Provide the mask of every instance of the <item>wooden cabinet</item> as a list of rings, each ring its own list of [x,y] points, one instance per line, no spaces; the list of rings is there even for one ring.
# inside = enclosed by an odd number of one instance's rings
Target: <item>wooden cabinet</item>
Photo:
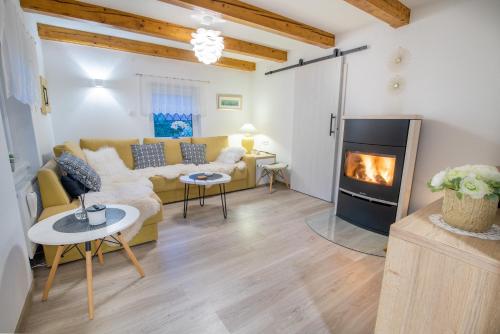
[[[457,333],[471,334],[490,333],[500,333],[500,241],[492,241],[456,235],[435,226],[427,219],[430,214],[439,213],[443,201],[439,200],[394,224],[391,228],[375,332],[380,334],[403,333],[407,334],[420,333],[426,334]],[[495,222],[500,225],[500,215]]]

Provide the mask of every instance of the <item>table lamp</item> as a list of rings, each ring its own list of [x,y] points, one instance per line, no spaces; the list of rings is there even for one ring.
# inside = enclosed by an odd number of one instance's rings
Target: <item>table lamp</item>
[[[252,135],[256,132],[256,128],[251,124],[250,123],[246,123],[240,128],[240,132],[244,133],[245,134],[243,138],[241,144],[245,149],[247,153],[251,153],[253,149],[254,145],[254,139]]]

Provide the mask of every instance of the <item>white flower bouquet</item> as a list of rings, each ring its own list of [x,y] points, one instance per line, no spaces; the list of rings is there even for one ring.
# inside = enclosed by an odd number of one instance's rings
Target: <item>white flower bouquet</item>
[[[454,168],[449,168],[438,173],[427,183],[432,192],[445,190],[445,195],[443,203],[443,217],[446,222],[451,225],[468,231],[481,232],[488,230],[491,226],[495,218],[500,196],[500,173],[497,168],[492,166],[480,165],[467,165]]]

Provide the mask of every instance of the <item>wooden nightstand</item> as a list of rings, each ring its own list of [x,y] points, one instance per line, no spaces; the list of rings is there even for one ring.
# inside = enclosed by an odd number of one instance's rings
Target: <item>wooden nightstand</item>
[[[276,156],[275,154],[260,152],[262,153],[256,154],[247,154],[247,156],[254,157],[256,160],[256,181],[260,179],[261,179],[259,183],[255,185],[257,186],[265,184],[266,184],[267,179],[261,178],[262,172],[262,166],[264,165],[271,164],[276,162]]]

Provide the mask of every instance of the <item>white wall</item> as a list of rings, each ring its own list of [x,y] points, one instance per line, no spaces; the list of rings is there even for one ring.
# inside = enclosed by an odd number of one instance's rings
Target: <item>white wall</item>
[[[251,90],[252,74],[244,72],[208,66],[201,64],[184,62],[115,51],[48,41],[43,41],[43,50],[50,97],[52,101],[52,118],[55,142],[60,143],[66,140],[78,140],[82,137],[153,137],[152,120],[130,114],[138,109],[138,83],[136,73],[170,76],[211,81],[207,86],[207,113],[201,120],[201,135],[205,136],[234,134],[249,119],[252,108]],[[217,93],[242,94],[244,111],[216,111],[216,97]],[[94,78],[101,78],[105,80],[105,88],[93,88],[90,81]]]
[[[33,279],[30,269],[22,225],[15,192],[14,183],[8,159],[8,151],[6,143],[4,139],[5,135],[3,122],[0,117],[0,158],[0,213],[1,211],[0,227],[0,332],[13,332],[17,324],[17,322]]]
[[[52,155],[52,149],[54,145],[54,136],[53,132],[51,114],[42,114],[40,109],[41,103],[41,97],[35,109],[32,112],[32,117],[33,127],[35,134],[40,161],[42,164],[48,161]],[[36,23],[28,13],[24,13],[26,23],[36,44],[37,59],[40,75],[45,76],[43,55],[41,45],[41,41],[38,35]]]
[[[365,44],[369,44],[369,50],[347,56],[345,61],[348,65],[346,105],[345,112],[352,115],[388,114],[421,114],[424,120],[410,206],[411,211],[421,207],[441,195],[431,193],[426,187],[427,180],[436,172],[445,167],[469,163],[500,165],[500,44],[500,0],[451,0],[431,3],[412,9],[411,25],[395,30],[382,23],[372,25],[346,35],[337,36],[337,45],[342,49],[348,49]],[[289,147],[291,143],[291,120],[293,108],[293,70],[269,76],[264,76],[262,70],[255,75],[255,126],[264,128],[271,139],[269,146],[281,153],[283,160],[289,159]],[[410,63],[399,71],[392,71],[388,65],[392,55],[400,46],[409,50],[411,55]],[[392,93],[388,87],[390,81],[396,74],[404,78],[404,88],[397,94]],[[329,52],[322,51],[317,55],[323,55]]]
[[[291,153],[293,121],[292,117],[294,106],[294,88],[295,72],[292,70],[269,76],[264,76],[264,72],[267,70],[268,66],[259,64],[254,79],[254,108],[252,116],[252,121],[257,129],[259,134],[255,137],[255,148],[261,150],[271,152],[277,154],[277,160],[289,163],[291,160]],[[282,66],[274,64],[275,68]]]

